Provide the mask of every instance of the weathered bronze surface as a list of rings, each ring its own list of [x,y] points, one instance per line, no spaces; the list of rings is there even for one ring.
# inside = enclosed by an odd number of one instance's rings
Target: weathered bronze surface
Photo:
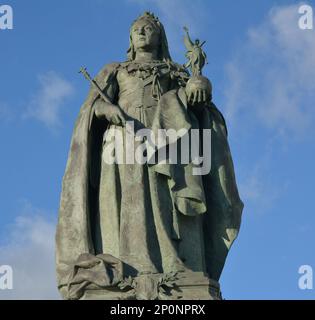
[[[183,66],[173,62],[169,53],[167,40],[163,25],[152,13],[145,13],[132,23],[127,61],[105,65],[95,78],[87,98],[82,107],[74,128],[68,160],[63,182],[56,240],[56,260],[59,289],[64,299],[220,299],[219,279],[229,250],[239,231],[243,205],[237,190],[232,160],[227,139],[227,130],[223,116],[212,101],[212,84],[201,72],[207,58],[198,41],[193,44],[187,32],[185,39],[188,62]],[[155,132],[159,129],[211,129],[211,171],[203,176],[192,174],[193,163],[184,164],[178,163],[110,163],[106,149],[110,143],[105,136],[113,127],[125,136],[127,121],[134,121],[136,131],[147,127]],[[133,142],[136,147],[143,143],[134,137]],[[187,67],[191,68],[192,76],[188,72]],[[123,138],[122,145],[127,145]]]

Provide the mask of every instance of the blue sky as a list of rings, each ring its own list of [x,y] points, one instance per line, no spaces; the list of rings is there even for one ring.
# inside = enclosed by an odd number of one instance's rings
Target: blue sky
[[[54,262],[54,236],[62,178],[65,167],[72,130],[80,107],[88,91],[88,84],[77,72],[83,64],[94,76],[105,63],[125,60],[130,23],[145,10],[152,11],[159,16],[165,27],[173,60],[185,63],[182,26],[187,25],[193,36],[204,40],[209,63],[205,68],[205,74],[213,83],[214,101],[226,117],[240,195],[245,204],[240,235],[231,250],[221,280],[223,295],[226,299],[315,299],[315,290],[302,290],[298,288],[298,267],[307,264],[315,268],[315,211],[314,207],[315,105],[315,30],[302,30],[298,28],[298,1],[245,1],[130,0],[126,1],[83,0],[7,1],[0,3],[11,5],[14,11],[14,30],[0,30],[1,49],[0,54],[1,73],[0,80],[0,173],[2,182],[0,186],[0,265],[11,264],[14,270],[14,291],[0,291],[0,298],[38,298],[53,299],[59,297],[55,287]],[[307,3],[315,8],[314,0]]]

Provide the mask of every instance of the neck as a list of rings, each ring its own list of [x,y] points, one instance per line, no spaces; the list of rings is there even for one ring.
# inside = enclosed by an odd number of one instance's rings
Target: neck
[[[139,51],[136,52],[135,61],[144,62],[149,62],[153,60],[158,60],[158,57],[157,50],[153,50],[152,52],[142,51],[137,50]]]

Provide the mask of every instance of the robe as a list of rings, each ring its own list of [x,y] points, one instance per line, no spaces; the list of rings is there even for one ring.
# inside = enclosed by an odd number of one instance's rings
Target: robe
[[[119,259],[123,265],[122,277],[144,273],[166,273],[172,271],[203,271],[212,279],[219,280],[227,254],[239,231],[243,206],[237,190],[232,159],[227,139],[227,132],[224,118],[215,105],[205,106],[200,114],[196,116],[189,108],[183,87],[164,92],[160,98],[153,118],[149,122],[149,127],[155,132],[159,129],[175,129],[188,128],[211,129],[211,169],[208,174],[201,176],[191,175],[191,165],[109,165],[104,160],[105,132],[113,126],[96,118],[93,107],[99,96],[98,92],[92,87],[86,100],[82,106],[73,132],[66,170],[63,180],[58,223],[56,237],[56,259],[58,286],[63,296],[67,299],[70,277],[74,274],[73,268],[82,254],[98,255],[103,254]],[[111,88],[121,64],[115,63],[105,66],[95,79],[103,91],[110,96]],[[109,286],[116,283],[108,281]]]

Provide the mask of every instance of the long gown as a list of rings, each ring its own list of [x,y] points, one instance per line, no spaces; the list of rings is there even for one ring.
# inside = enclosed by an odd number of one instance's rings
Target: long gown
[[[129,61],[125,63],[111,63],[101,69],[95,80],[110,102],[119,105],[137,125],[151,128],[154,133],[160,128],[164,129],[201,128],[211,129],[211,169],[208,174],[201,176],[191,174],[191,163],[186,165],[134,164],[109,164],[106,151],[109,144],[106,134],[113,126],[95,116],[95,108],[99,102],[99,93],[93,86],[81,108],[73,131],[67,165],[63,179],[56,238],[56,263],[58,287],[64,298],[79,299],[89,286],[101,288],[117,285],[123,277],[140,273],[168,272],[185,270],[204,271],[210,278],[218,281],[230,248],[237,236],[240,227],[243,205],[238,193],[224,118],[213,103],[204,107],[198,117],[188,104],[184,88],[187,74],[183,68],[170,61],[157,61],[147,65]],[[126,128],[116,127],[124,133]]]
[[[139,163],[129,164],[109,164],[108,152],[102,152],[99,194],[99,209],[98,213],[99,227],[95,235],[95,242],[97,253],[108,253],[118,258],[124,262],[126,275],[135,275],[139,273],[165,273],[173,271],[183,271],[188,269],[194,271],[205,271],[202,222],[200,215],[189,216],[180,213],[174,204],[169,177],[156,171],[154,166]],[[170,79],[168,69],[159,62],[152,64],[144,75],[136,71],[128,64],[118,70],[116,79],[112,79],[111,86],[107,88],[113,103],[117,103],[131,119],[140,123],[147,128],[151,128],[157,111],[158,100],[152,96],[154,77],[151,72],[154,66],[160,67],[159,88],[161,96],[171,89],[176,88],[176,83]],[[114,129],[122,131],[124,147],[126,144],[125,137],[126,129],[112,124],[107,129]],[[104,133],[103,150],[105,150],[112,141],[108,141]],[[142,142],[134,141],[135,149]]]

